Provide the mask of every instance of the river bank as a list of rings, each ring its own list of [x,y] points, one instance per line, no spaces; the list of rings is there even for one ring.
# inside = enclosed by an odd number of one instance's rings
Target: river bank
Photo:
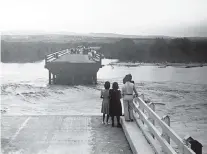
[[[172,63],[168,62],[164,63],[145,63],[133,62],[135,63],[129,62],[120,62],[118,59],[117,61],[109,63],[108,65],[114,66],[112,65],[121,66],[131,67],[146,66],[158,66],[160,68],[164,68],[170,66],[174,67],[187,68],[200,67],[207,66],[207,63]]]

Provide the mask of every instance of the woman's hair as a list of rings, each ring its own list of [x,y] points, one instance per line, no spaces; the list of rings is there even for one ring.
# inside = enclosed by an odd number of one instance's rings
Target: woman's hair
[[[123,84],[127,83],[126,82],[126,75],[123,79]]]
[[[129,81],[130,82],[132,78],[130,75],[126,75],[124,79],[125,79],[125,82]]]
[[[119,88],[118,83],[116,82],[114,82],[112,86],[112,87],[114,90],[118,90]]]
[[[128,74],[129,79],[132,80],[132,75],[130,74]]]
[[[110,87],[110,82],[108,81],[106,81],[104,85],[105,89],[109,89]]]

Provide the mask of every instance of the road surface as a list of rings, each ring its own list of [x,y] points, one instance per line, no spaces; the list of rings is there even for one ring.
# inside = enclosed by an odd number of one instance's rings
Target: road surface
[[[42,116],[2,116],[1,128],[1,146],[3,154],[19,153],[24,154],[104,154],[108,153],[119,154],[132,154],[130,147],[125,137],[122,129],[117,127],[112,128],[111,125],[101,125],[101,116],[52,116],[44,115]]]

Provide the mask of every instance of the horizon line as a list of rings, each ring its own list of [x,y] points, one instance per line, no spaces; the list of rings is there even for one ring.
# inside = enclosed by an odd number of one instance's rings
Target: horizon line
[[[23,30],[15,31],[11,30],[13,31],[0,31],[1,36],[8,35],[23,35],[21,36],[28,35],[59,35],[63,35],[74,36],[72,35],[80,36],[101,35],[114,35],[115,38],[116,37],[123,37],[125,36],[138,38],[139,37],[159,37],[178,38],[190,38],[194,37],[199,38],[207,38],[207,36],[174,36],[169,35],[155,34],[126,34],[106,32],[89,32],[85,33],[79,32],[61,31],[45,31],[33,30],[35,31],[29,30]],[[113,37],[113,36],[95,36],[98,37]]]

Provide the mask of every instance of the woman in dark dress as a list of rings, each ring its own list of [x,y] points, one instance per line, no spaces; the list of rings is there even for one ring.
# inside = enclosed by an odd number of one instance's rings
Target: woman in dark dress
[[[109,108],[109,112],[112,119],[112,127],[114,127],[114,116],[118,117],[117,118],[117,127],[121,127],[120,121],[120,117],[122,114],[122,108],[120,98],[121,100],[121,91],[117,89],[119,89],[118,83],[116,82],[114,82],[112,87],[113,88],[109,90],[110,103]]]

